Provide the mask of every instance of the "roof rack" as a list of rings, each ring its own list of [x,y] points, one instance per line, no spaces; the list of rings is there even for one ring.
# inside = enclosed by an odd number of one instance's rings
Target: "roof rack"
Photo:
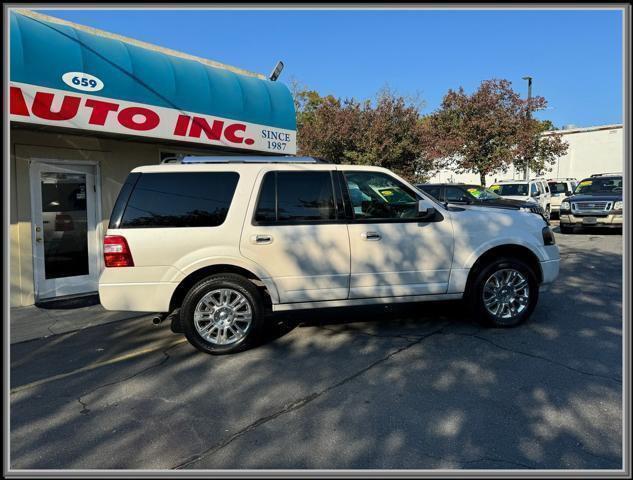
[[[327,164],[332,163],[320,158],[312,157],[279,156],[207,156],[183,155],[185,156],[170,157],[164,158],[160,164],[200,164],[239,163],[243,164],[274,163],[310,163],[308,164],[323,163]]]
[[[622,172],[611,172],[609,173],[605,173],[593,174],[589,177],[609,176],[612,175],[622,175]]]

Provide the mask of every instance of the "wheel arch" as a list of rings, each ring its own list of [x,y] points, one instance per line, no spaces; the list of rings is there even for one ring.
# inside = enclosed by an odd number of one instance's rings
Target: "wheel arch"
[[[180,282],[174,291],[170,300],[169,312],[180,307],[184,298],[189,290],[197,283],[201,280],[214,274],[227,273],[232,273],[240,275],[250,280],[262,291],[264,300],[268,307],[278,302],[278,294],[275,286],[271,279],[255,272],[256,269],[243,266],[232,263],[222,262],[201,266],[187,274]]]
[[[490,248],[478,256],[472,265],[469,272],[466,283],[467,290],[476,277],[479,271],[495,259],[501,257],[506,257],[515,258],[522,261],[532,268],[539,284],[543,281],[543,274],[540,263],[539,257],[529,248],[523,245],[515,244],[500,245]]]

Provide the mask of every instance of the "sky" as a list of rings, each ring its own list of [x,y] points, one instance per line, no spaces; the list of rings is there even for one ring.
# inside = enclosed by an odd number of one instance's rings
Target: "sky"
[[[279,80],[288,84],[293,80],[324,95],[362,100],[374,97],[381,88],[388,87],[401,95],[423,100],[422,113],[429,113],[438,108],[447,90],[462,87],[468,92],[473,92],[484,79],[506,78],[521,95],[527,95],[526,75],[533,76],[533,95],[545,96],[549,108],[537,114],[538,118],[551,120],[556,127],[572,124],[578,127],[622,123],[622,12],[617,10],[321,10],[37,10],[42,13],[267,75],[280,59],[286,64]]]

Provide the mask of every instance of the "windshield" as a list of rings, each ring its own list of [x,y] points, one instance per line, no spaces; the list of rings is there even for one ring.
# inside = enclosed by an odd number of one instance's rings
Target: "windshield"
[[[468,186],[466,189],[472,196],[479,200],[491,200],[498,199],[501,197],[491,190],[480,186]]]
[[[622,193],[622,177],[592,177],[594,178],[585,179],[580,182],[576,188],[575,194],[593,195],[619,193]]]
[[[490,187],[490,190],[496,194],[503,196],[528,196],[528,185],[521,183],[505,183],[503,184],[495,184]]]
[[[567,188],[566,183],[562,182],[548,182],[548,184],[550,188],[552,194],[557,194],[561,193],[564,194],[567,192]]]

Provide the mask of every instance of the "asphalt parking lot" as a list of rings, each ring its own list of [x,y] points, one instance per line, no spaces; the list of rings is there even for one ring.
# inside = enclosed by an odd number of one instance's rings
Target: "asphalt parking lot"
[[[622,235],[599,231],[556,236],[562,255],[561,276],[548,292],[543,293],[530,322],[510,330],[485,329],[470,321],[458,302],[303,312],[276,316],[269,340],[263,346],[240,354],[216,357],[198,353],[166,324],[153,328],[148,317],[121,321],[53,337],[16,344],[11,346],[11,468],[59,468],[232,469],[293,468],[378,469],[491,468],[514,469],[621,469],[622,446]]]

